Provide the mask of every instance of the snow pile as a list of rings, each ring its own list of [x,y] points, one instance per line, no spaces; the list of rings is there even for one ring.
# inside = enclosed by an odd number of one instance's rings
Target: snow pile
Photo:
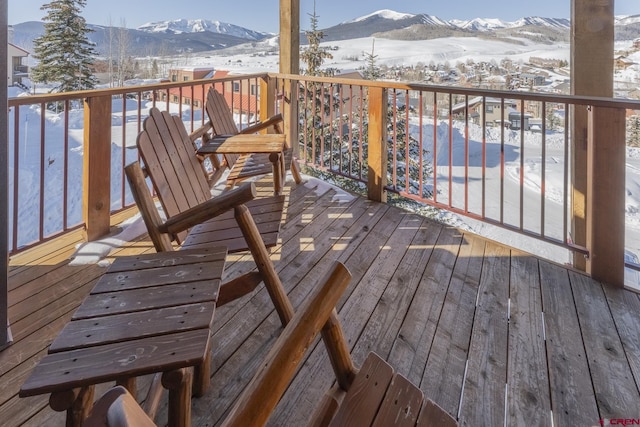
[[[109,266],[109,261],[103,259],[109,255],[112,250],[119,248],[143,234],[147,232],[145,225],[139,214],[121,224],[124,228],[120,233],[114,236],[108,237],[95,241],[85,243],[78,245],[77,250],[71,258],[69,265],[75,266],[89,264],[97,264],[101,266]]]
[[[312,189],[318,198],[323,195],[329,191],[334,191],[334,194],[332,198],[332,202],[345,203],[350,203],[356,197],[351,194],[334,185],[316,178],[304,175],[303,178],[305,182],[305,187]]]

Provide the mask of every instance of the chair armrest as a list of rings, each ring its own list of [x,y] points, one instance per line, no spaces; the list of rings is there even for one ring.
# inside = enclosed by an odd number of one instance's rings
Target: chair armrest
[[[212,125],[210,121],[207,121],[204,125],[196,129],[188,135],[190,139],[193,143],[194,142],[199,138],[203,137],[206,134],[212,129]]]
[[[235,207],[243,204],[256,197],[255,183],[249,183],[241,186],[237,188],[222,194],[170,218],[163,224],[158,227],[159,231],[165,233],[175,234],[188,229],[203,222],[213,218]]]
[[[242,134],[246,134],[255,133],[268,128],[276,125],[283,122],[283,118],[281,114],[276,114],[266,120],[245,128],[238,133]]]
[[[336,261],[330,269],[298,310],[267,355],[266,360],[262,362],[260,368],[237,401],[222,425],[226,427],[238,427],[258,425],[264,425],[289,384],[304,356],[306,351],[314,341],[314,337],[318,334],[328,320],[335,316],[335,307],[351,279],[351,275],[344,265]]]

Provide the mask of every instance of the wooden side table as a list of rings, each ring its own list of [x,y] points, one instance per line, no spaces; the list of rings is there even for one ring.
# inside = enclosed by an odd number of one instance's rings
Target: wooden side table
[[[271,162],[274,179],[274,195],[280,195],[284,184],[285,164],[284,154],[286,143],[285,135],[281,134],[238,134],[234,135],[216,135],[207,141],[198,149],[197,153],[204,156],[214,154],[220,154],[224,155],[235,154],[241,155],[241,159],[233,167],[237,171],[230,173],[239,175],[243,174],[242,169],[260,168],[256,165],[267,161]]]
[[[73,317],[50,346],[49,353],[38,364],[20,389],[20,397],[51,393],[49,406],[58,411],[67,411],[67,426],[80,426],[91,408],[94,384],[113,381],[124,386],[135,396],[136,389],[135,378],[145,374],[162,373],[162,385],[169,390],[169,426],[190,426],[192,388],[195,395],[203,394],[209,384],[210,348],[211,327],[227,251],[225,247],[212,247],[205,249],[184,250],[117,258],[75,313]]]

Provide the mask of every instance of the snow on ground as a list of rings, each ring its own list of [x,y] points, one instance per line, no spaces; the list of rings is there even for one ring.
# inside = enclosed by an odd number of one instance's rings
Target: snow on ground
[[[355,39],[322,43],[322,46],[337,48],[331,51],[333,58],[324,63],[323,67],[332,67],[344,70],[352,70],[365,65],[365,53],[371,53],[373,47],[378,65],[408,65],[451,62],[451,66],[458,62],[465,62],[469,59],[489,62],[493,59],[499,63],[502,59],[507,58],[517,61],[527,62],[531,56],[568,60],[570,59],[570,48],[569,43],[542,44],[526,39],[514,39],[518,43],[512,43],[468,37],[454,37],[429,40],[411,41],[393,40],[368,37]],[[254,50],[247,50],[247,46],[230,48],[220,51],[213,51],[197,57],[189,58],[190,65],[202,66],[206,65],[225,70],[248,73],[269,71],[275,73],[278,69],[279,59],[277,52],[265,53],[265,47],[268,42],[259,42]]]
[[[332,202],[345,203],[349,203],[356,197],[351,194],[345,191],[339,187],[331,184],[325,181],[318,179],[314,177],[303,175],[303,179],[305,183],[305,187],[313,189],[316,196],[319,197],[331,190],[333,190],[335,193],[332,198]]]

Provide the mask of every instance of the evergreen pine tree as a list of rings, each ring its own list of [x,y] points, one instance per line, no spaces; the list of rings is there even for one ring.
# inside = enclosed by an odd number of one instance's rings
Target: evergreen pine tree
[[[332,147],[340,143],[336,136],[335,114],[338,110],[340,101],[332,95],[340,89],[332,85],[326,86],[320,83],[301,84],[300,91],[300,121],[305,123],[303,140],[307,141],[308,145],[306,154],[309,159],[329,163],[333,152]],[[334,76],[335,69],[320,69],[326,59],[333,58],[328,48],[319,46],[325,34],[318,27],[318,17],[316,13],[314,1],[314,12],[310,14],[311,30],[305,32],[310,45],[301,54],[301,60],[306,66],[304,74],[312,76]]]
[[[311,25],[311,30],[304,32],[310,45],[301,54],[301,59],[307,65],[304,74],[312,76],[333,76],[334,72],[334,69],[322,70],[320,68],[326,59],[332,59],[333,57],[327,47],[321,47],[320,44],[324,37],[324,33],[318,29],[318,16],[315,9],[315,0],[313,14],[309,14]]]
[[[375,38],[372,42],[372,50],[370,54],[365,52],[364,54],[366,63],[367,64],[364,70],[363,75],[365,79],[370,80],[378,80],[382,75],[380,68],[376,65],[376,60],[378,56],[374,54]]]
[[[34,56],[40,62],[32,68],[31,78],[34,82],[49,83],[55,83],[59,85],[53,91],[62,92],[90,89],[95,87],[96,81],[91,68],[96,53],[92,43],[88,39],[87,34],[92,31],[87,26],[85,19],[80,16],[81,8],[86,5],[86,0],[55,0],[43,5],[40,9],[47,11],[44,27],[45,31],[43,35],[34,40]]]
[[[632,115],[627,121],[627,145],[634,147],[640,147],[640,116],[636,115]]]

